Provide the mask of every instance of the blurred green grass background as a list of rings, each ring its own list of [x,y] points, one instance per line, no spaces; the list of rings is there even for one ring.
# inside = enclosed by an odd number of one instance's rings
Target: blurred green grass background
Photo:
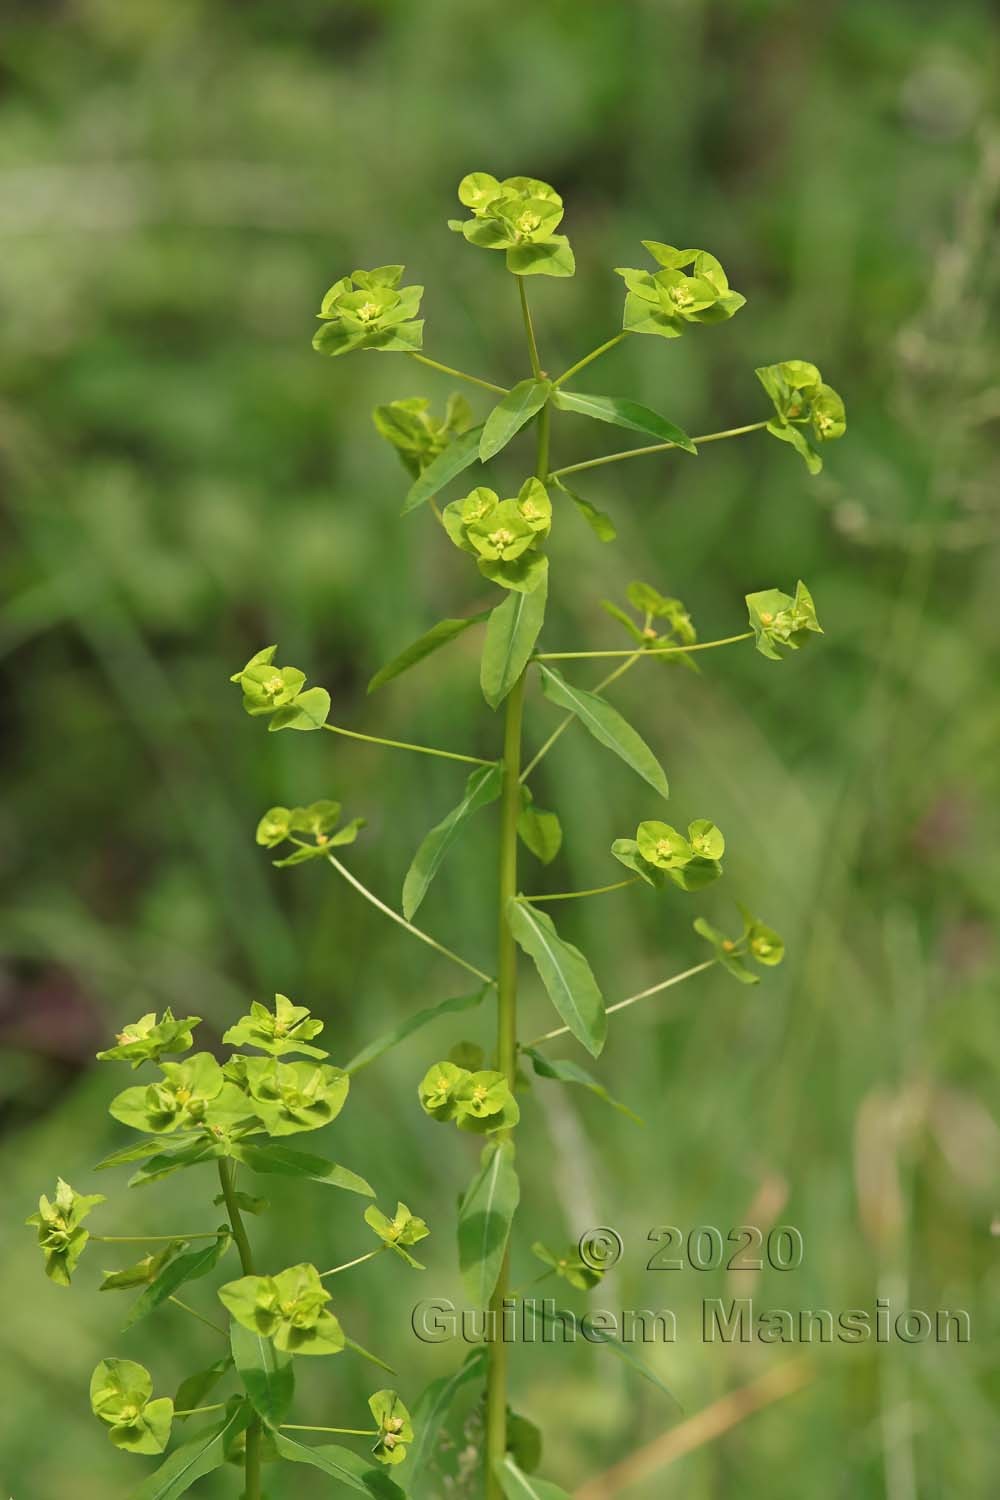
[[[602,548],[570,513],[556,531],[548,649],[622,644],[596,603],[638,575],[686,601],[705,640],[741,628],[746,591],[808,580],[827,635],[778,668],[745,647],[712,654],[701,677],[651,666],[623,682],[617,702],[664,756],[677,823],[708,813],[729,838],[726,881],[703,899],[615,895],[564,916],[613,1000],[698,960],[695,912],[726,922],[742,897],[787,937],[789,960],[752,992],[710,973],[613,1023],[601,1076],[645,1116],[644,1128],[544,1083],[527,1102],[516,1276],[531,1276],[531,1239],[567,1242],[595,1222],[617,1225],[627,1249],[599,1304],[676,1308],[681,1338],[645,1352],[689,1414],[804,1351],[812,1359],[806,1388],[622,1492],[632,1497],[986,1497],[996,1480],[989,1336],[997,1312],[996,921],[1000,895],[997,665],[998,25],[986,1],[844,0],[820,8],[768,0],[552,0],[547,4],[162,0],[7,0],[0,77],[0,386],[3,970],[0,1482],[13,1497],[125,1495],[146,1466],[116,1455],[86,1406],[91,1366],[112,1351],[152,1363],[160,1390],[215,1351],[212,1333],[166,1312],[119,1338],[121,1305],[95,1292],[103,1246],[89,1250],[72,1294],[48,1284],[22,1220],[59,1171],[84,1192],[107,1186],[90,1168],[121,1136],[102,1112],[116,1079],[90,1062],[112,1028],[155,1006],[203,1015],[209,1038],[277,987],[319,1012],[338,1061],[409,1010],[462,990],[461,979],[317,868],[274,873],[252,836],[264,807],[334,795],[371,824],[350,863],[393,902],[415,844],[454,801],[461,778],[446,766],[315,736],[268,736],[242,715],[227,676],[266,640],[332,690],[336,720],[357,729],[496,754],[499,728],[479,697],[472,639],[367,701],[370,672],[435,619],[488,602],[426,516],[396,519],[406,479],[369,424],[373,403],[453,387],[401,357],[324,362],[308,346],[320,294],[350,267],[400,259],[425,286],[426,353],[509,384],[526,373],[516,298],[500,264],[447,233],[457,179],[470,169],[539,174],[563,191],[578,277],[531,285],[544,362],[558,370],[611,334],[640,237],[710,247],[749,302],[733,322],[674,342],[633,338],[580,380],[587,390],[634,394],[696,432],[764,417],[755,364],[811,358],[848,400],[850,430],[817,480],[767,435],[595,471],[579,488],[616,519],[619,542]],[[424,1276],[378,1262],[338,1281],[336,1307],[351,1335],[397,1365],[407,1401],[464,1351],[418,1344],[407,1324],[416,1297],[457,1295],[452,1206],[473,1168],[468,1145],[419,1116],[414,1082],[456,1035],[447,1021],[360,1075],[328,1150],[431,1221]],[[704,1345],[696,1335],[700,1299],[751,1291],[747,1277],[645,1271],[652,1225],[794,1223],[806,1242],[803,1269],[754,1281],[759,1307],[965,1307],[972,1344],[812,1349]],[[656,1391],[592,1348],[516,1351],[516,1406],[546,1429],[545,1473],[570,1488],[652,1441],[678,1419]],[[639,783],[575,733],[547,761],[536,795],[562,813],[568,836],[549,890],[613,880],[607,845],[655,812]],[[254,1227],[267,1263],[338,1262],[368,1247],[358,1208],[338,1194],[278,1188],[276,1215]],[[444,867],[421,916],[432,931],[489,967],[493,942],[492,833],[486,816]],[[373,1378],[349,1356],[306,1371],[300,1420],[353,1426]],[[117,1200],[102,1228],[203,1227],[195,1177]],[[604,452],[604,432],[570,416],[555,429],[558,463]],[[272,1498],[327,1493],[318,1475],[275,1473]],[[526,983],[526,1035],[546,1026],[546,1005]],[[553,711],[532,697],[527,739],[540,744]],[[235,1494],[231,1474],[201,1484],[206,1498]]]

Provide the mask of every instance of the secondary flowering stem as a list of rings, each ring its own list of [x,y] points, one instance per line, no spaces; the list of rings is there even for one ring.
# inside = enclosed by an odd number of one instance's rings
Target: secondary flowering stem
[[[176,1296],[172,1294],[168,1300],[182,1310],[186,1312],[227,1339],[229,1338],[228,1330],[216,1323]]]
[[[218,1232],[203,1232],[195,1234],[188,1234],[180,1233],[173,1235],[145,1235],[125,1236],[91,1235],[90,1240],[95,1242],[114,1243],[149,1243],[181,1240],[212,1239],[218,1239]]]
[[[233,1166],[227,1158],[223,1157],[218,1159],[218,1173],[224,1201],[244,1276],[255,1274],[252,1250],[242,1217],[236,1192]],[[246,1429],[244,1470],[245,1470],[244,1500],[261,1500],[261,1470],[262,1466],[261,1443],[261,1424],[259,1418],[254,1418]]]
[[[623,460],[677,448],[677,443],[665,442],[622,451],[575,464],[552,471],[548,477],[553,478],[603,466]],[[707,443],[739,436],[765,428],[768,421],[761,421],[743,426],[695,437],[691,440],[696,446]]]
[[[359,1436],[378,1436],[378,1429],[351,1429],[327,1426],[316,1426],[297,1424],[281,1424],[281,1430],[311,1432]]]
[[[607,1008],[606,1014],[610,1016],[642,1000],[664,991],[714,966],[716,959],[709,959],[617,1003]],[[568,1033],[570,1028],[563,1026],[542,1035],[525,1044],[526,1047],[534,1047],[555,1039]]]
[[[542,379],[542,374],[539,353],[523,277],[516,276],[523,319],[527,336],[531,366],[535,379]]]
[[[436,370],[475,385],[503,395],[507,395],[507,388],[498,385],[437,361],[415,351],[410,351],[410,356],[421,363]]]
[[[632,885],[638,882],[640,876],[634,876],[627,879],[599,887],[585,890],[551,894],[535,895],[519,895],[516,899],[529,904],[582,898],[616,891]]]
[[[559,387],[576,373],[597,359],[624,340],[626,336],[623,330],[616,335],[600,345],[580,360],[563,372],[553,383],[554,387]]]
[[[753,632],[747,631],[732,636],[711,641],[691,644],[644,648],[640,654],[646,656],[666,656],[686,654],[743,641],[752,638]],[[536,661],[557,660],[635,657],[636,652],[627,650],[604,650],[537,653],[531,658]]]
[[[320,1274],[322,1279],[332,1276],[369,1260],[380,1254],[388,1246],[382,1245],[348,1262],[337,1266]]]
[[[384,903],[366,887],[332,854],[327,854],[326,858],[335,870],[356,890],[368,901],[386,916],[411,934],[487,984],[495,983],[494,978],[435,940]]]
[[[331,732],[362,741],[434,756],[460,762],[477,765],[491,765],[495,763],[481,758],[406,742],[402,742],[347,729],[330,723],[325,723],[323,727]]]

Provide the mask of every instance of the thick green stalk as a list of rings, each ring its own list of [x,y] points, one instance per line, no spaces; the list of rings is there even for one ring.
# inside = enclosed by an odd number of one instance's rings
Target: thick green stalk
[[[498,954],[497,985],[498,1003],[497,1066],[514,1088],[517,1063],[517,947],[507,917],[508,904],[518,893],[518,820],[521,809],[521,764],[523,712],[526,676],[523,672],[507,698],[503,746],[498,883]],[[485,1500],[505,1500],[497,1472],[507,1453],[507,1348],[503,1338],[503,1305],[509,1290],[509,1251],[504,1259],[490,1303],[490,1327],[493,1339],[489,1346],[486,1401]],[[537,449],[535,474],[543,481],[548,471],[551,410],[547,402],[536,418]],[[533,375],[541,378],[541,364],[523,278],[516,277]]]
[[[507,903],[517,895],[517,824],[521,806],[520,763],[525,677],[523,673],[508,697],[505,721],[498,894],[498,1002],[497,1065],[514,1087],[517,1053],[517,948],[507,918]],[[486,1500],[503,1500],[503,1491],[496,1477],[496,1468],[506,1455],[507,1348],[502,1338],[502,1312],[509,1285],[509,1256],[505,1257],[490,1304],[493,1341],[490,1345],[487,1381],[486,1478]]]
[[[220,1158],[218,1162],[219,1177],[226,1209],[244,1276],[255,1274],[252,1250],[239,1207],[231,1162],[226,1158]],[[261,1426],[259,1418],[255,1418],[246,1429],[245,1442],[245,1479],[243,1500],[261,1500]]]

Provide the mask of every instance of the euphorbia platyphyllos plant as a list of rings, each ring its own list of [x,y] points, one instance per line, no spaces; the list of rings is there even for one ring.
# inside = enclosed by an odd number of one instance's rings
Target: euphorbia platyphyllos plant
[[[452,1399],[463,1386],[482,1386],[481,1437],[465,1492],[496,1500],[560,1500],[565,1492],[533,1472],[541,1463],[541,1436],[512,1406],[500,1313],[517,1303],[510,1276],[512,1229],[523,1206],[516,1162],[523,1092],[533,1078],[586,1088],[620,1111],[591,1068],[544,1050],[563,1037],[599,1058],[610,1018],[716,966],[748,986],[784,957],[782,938],[742,903],[735,937],[695,916],[699,949],[658,983],[609,1004],[586,955],[563,937],[546,907],[635,885],[662,899],[690,900],[722,877],[726,838],[703,808],[687,808],[675,825],[661,817],[669,783],[657,752],[611,703],[607,690],[634,667],[694,667],[705,650],[747,642],[775,663],[821,631],[811,593],[800,580],[790,594],[774,586],[746,594],[747,627],[702,642],[686,604],[649,583],[634,582],[622,602],[596,600],[630,639],[601,649],[541,649],[551,572],[559,576],[559,530],[576,511],[602,544],[615,540],[614,521],[575,488],[576,475],[643,456],[694,455],[713,442],[765,430],[799,452],[811,474],[821,467],[819,448],[845,431],[844,404],[813,364],[795,359],[756,370],[774,413],[694,438],[661,414],[627,397],[586,394],[568,383],[629,336],[708,337],[745,304],[714,254],[647,240],[651,269],[618,269],[626,287],[621,329],[554,378],[544,370],[528,298],[527,277],[565,278],[576,271],[560,195],[542,180],[473,173],[462,180],[458,196],[469,217],[448,222],[473,247],[504,252],[492,267],[513,275],[524,325],[529,373],[510,389],[424,355],[421,286],[404,285],[401,264],[355,271],[335,282],[322,301],[315,349],[334,357],[365,350],[400,354],[490,395],[480,418],[462,395],[452,394],[439,418],[426,397],[409,395],[375,409],[375,428],[396,450],[411,480],[401,513],[425,508],[443,543],[466,555],[473,611],[435,623],[371,678],[374,692],[471,629],[483,629],[480,680],[484,700],[504,717],[493,758],[361,733],[332,715],[329,694],[266,645],[233,675],[247,713],[274,730],[321,730],[464,765],[468,776],[454,806],[424,837],[403,876],[400,910],[371,891],[340,855],[364,830],[363,815],[342,823],[339,800],[266,810],[255,835],[279,868],[321,861],[399,927],[477,980],[472,991],[419,1008],[339,1068],[316,1043],[323,1023],[280,994],[273,1009],[256,1002],[222,1037],[236,1051],[223,1064],[208,1051],[190,1053],[197,1018],[144,1016],[101,1057],[153,1067],[157,1077],[117,1095],[110,1112],[143,1136],[100,1165],[140,1162],[135,1185],[211,1162],[219,1176],[226,1222],[198,1236],[171,1232],[135,1266],[107,1274],[104,1287],[141,1289],[127,1323],[172,1302],[182,1283],[207,1274],[234,1248],[243,1272],[218,1287],[228,1317],[229,1351],[170,1398],[156,1395],[151,1375],[131,1360],[108,1356],[94,1372],[92,1406],[116,1445],[143,1454],[165,1450],[173,1421],[211,1412],[211,1423],[172,1454],[136,1495],[168,1500],[232,1456],[244,1466],[244,1500],[261,1500],[261,1465],[268,1457],[312,1464],[347,1487],[382,1496],[436,1496],[434,1451]],[[414,1072],[414,1108],[431,1121],[480,1138],[457,1214],[458,1261],[469,1302],[488,1313],[486,1342],[417,1399],[412,1419],[396,1391],[377,1390],[368,1402],[374,1427],[321,1429],[369,1438],[366,1454],[341,1445],[310,1446],[289,1435],[294,1358],[359,1350],[340,1326],[327,1279],[383,1250],[422,1270],[412,1252],[428,1229],[402,1202],[391,1217],[370,1204],[363,1217],[380,1246],[326,1272],[307,1262],[262,1271],[255,1262],[243,1217],[265,1207],[235,1175],[278,1173],[371,1196],[363,1178],[281,1138],[331,1124],[345,1103],[352,1075],[438,1018],[488,1004],[496,1010],[493,1054],[460,1040],[445,1058],[423,1057]],[[542,891],[520,865],[520,845],[544,868],[558,856],[563,836],[559,814],[536,803],[532,780],[554,745],[574,725],[630,768],[645,785],[646,815],[605,850],[608,879],[586,890]],[[497,905],[496,961],[456,953],[413,922],[431,885],[473,814],[498,805],[500,863],[483,896]],[[51,1279],[67,1284],[89,1239],[83,1221],[105,1201],[60,1184],[33,1217]],[[620,428],[653,441],[561,467],[552,465],[552,418],[564,414]],[[530,960],[559,1022],[534,1039],[521,1037],[517,1004],[522,953]],[[558,1253],[537,1240],[529,1248],[550,1274],[585,1292],[601,1278],[575,1248]],[[532,471],[480,472],[531,427],[535,436]],[[523,751],[526,690],[535,683],[547,723],[530,758]],[[610,668],[594,687],[581,685],[571,673],[597,659]],[[205,1395],[225,1377],[239,1383],[236,1395],[205,1405]]]

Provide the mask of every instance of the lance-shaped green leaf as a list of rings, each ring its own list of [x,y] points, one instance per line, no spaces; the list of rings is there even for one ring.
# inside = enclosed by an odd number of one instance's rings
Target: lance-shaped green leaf
[[[151,1136],[108,1154],[96,1166],[94,1170],[106,1170],[137,1161],[162,1153],[164,1146],[163,1138]],[[189,1145],[202,1138],[191,1132],[179,1132],[173,1136],[172,1145],[179,1147]]]
[[[607,543],[615,540],[617,535],[616,527],[610,517],[572,489],[557,476],[553,476],[556,484],[572,501],[577,510],[600,541]]]
[[[517,824],[518,835],[527,848],[544,864],[549,864],[555,859],[562,845],[562,827],[557,814],[539,808],[535,805],[529,788],[525,784],[521,790],[522,805]]]
[[[410,1450],[411,1490],[421,1500],[436,1500],[429,1487],[436,1489],[435,1482],[429,1473],[430,1459],[436,1448],[439,1436],[457,1395],[466,1385],[480,1382],[485,1374],[487,1351],[486,1346],[477,1346],[472,1349],[460,1367],[450,1375],[442,1376],[431,1382],[424,1390],[415,1405],[413,1411],[415,1438]]]
[[[502,450],[545,404],[552,389],[551,381],[530,378],[516,384],[502,399],[489,415],[483,427],[479,444],[479,457],[484,464]]]
[[[544,620],[547,600],[547,572],[542,572],[537,586],[529,592],[513,590],[505,601],[491,612],[481,662],[480,682],[484,697],[491,708],[496,709],[507,696],[524,670],[534,648]]]
[[[533,960],[547,992],[561,1018],[576,1038],[595,1057],[601,1053],[606,1036],[607,1024],[603,997],[587,960],[580,950],[560,937],[550,917],[531,906],[527,900],[512,897],[507,906],[507,919],[512,933],[519,945]]]
[[[311,1447],[296,1441],[281,1432],[273,1434],[278,1455],[285,1460],[309,1465],[334,1478],[347,1488],[374,1497],[378,1500],[405,1500],[405,1494],[383,1470],[373,1467],[368,1459],[338,1445],[326,1445]]]
[[[128,1187],[137,1187],[158,1181],[175,1172],[207,1162],[226,1154],[226,1142],[224,1138],[204,1135],[180,1147],[171,1147],[149,1158],[129,1179]]]
[[[532,1422],[508,1407],[507,1412],[507,1452],[524,1473],[532,1474],[538,1469],[542,1459],[543,1443],[541,1430]]]
[[[493,985],[489,982],[476,992],[452,998],[421,1010],[407,1017],[390,1031],[366,1046],[346,1065],[345,1071],[352,1075],[401,1042],[416,1031],[444,1015],[469,1010],[480,1005]]]
[[[625,398],[586,395],[557,388],[553,396],[554,403],[563,410],[574,412],[623,428],[636,431],[655,438],[661,442],[668,442],[692,454],[698,453],[695,444],[683,430],[644,405]]]
[[[570,1500],[568,1493],[553,1483],[539,1479],[522,1471],[512,1455],[508,1453],[502,1461],[496,1464],[496,1474],[507,1500]]]
[[[175,1500],[193,1487],[197,1480],[222,1467],[234,1442],[249,1425],[254,1415],[250,1402],[240,1401],[218,1422],[205,1429],[187,1443],[173,1451],[165,1462],[131,1495],[130,1500]]]
[[[375,1197],[374,1191],[368,1182],[357,1174],[319,1155],[296,1150],[277,1142],[257,1144],[250,1142],[232,1143],[229,1153],[233,1158],[258,1173],[309,1179],[320,1184],[332,1186],[369,1197]]]
[[[405,917],[410,921],[418,909],[448,850],[472,814],[499,798],[503,776],[499,764],[478,768],[470,775],[462,801],[437,825],[427,835],[419,846],[404,881],[402,903]]]
[[[669,790],[666,775],[647,743],[608,702],[597,694],[576,687],[566,681],[563,675],[546,663],[540,662],[543,691],[548,700],[574,714],[593,737],[616,754],[663,797],[668,798]]]
[[[132,1265],[118,1270],[105,1272],[99,1290],[134,1290],[139,1287],[147,1287],[155,1281],[162,1270],[177,1256],[189,1248],[189,1242],[183,1239],[171,1240],[159,1253],[150,1253]]]
[[[166,1300],[185,1282],[205,1276],[212,1270],[230,1247],[231,1241],[228,1225],[219,1229],[217,1238],[206,1246],[189,1251],[170,1260],[158,1273],[150,1284],[132,1306],[122,1329],[124,1333]]]
[[[413,642],[377,672],[368,683],[367,693],[372,693],[462,634],[469,628],[487,619],[491,612],[487,610],[465,618],[449,618],[439,622]]]
[[[292,1356],[281,1350],[258,1330],[250,1330],[234,1319],[230,1326],[230,1338],[234,1364],[247,1394],[255,1410],[269,1426],[278,1427],[287,1414],[293,1398],[295,1385]]]
[[[188,1420],[179,1414],[186,1412],[192,1412],[203,1404],[208,1395],[233,1366],[232,1355],[226,1354],[211,1365],[187,1377],[180,1383],[174,1398],[175,1420]]]
[[[401,514],[405,515],[418,508],[440,492],[449,482],[478,460],[480,439],[483,429],[481,425],[470,429],[453,440],[423,471],[410,488],[405,499]]]
[[[486,1307],[496,1286],[507,1245],[512,1221],[518,1205],[520,1190],[514,1163],[514,1147],[510,1141],[487,1145],[484,1150],[479,1171],[461,1201],[458,1218],[459,1265],[466,1294],[476,1307]]]
[[[531,1059],[536,1074],[542,1077],[585,1088],[606,1103],[638,1124],[643,1124],[641,1118],[625,1105],[612,1097],[604,1086],[586,1070],[571,1060],[563,1059],[550,1059],[534,1048],[526,1047],[521,1050]]]
[[[587,1342],[603,1346],[662,1392],[680,1409],[679,1404],[673,1393],[657,1374],[636,1352],[631,1343],[626,1343],[591,1320],[587,1325]],[[558,1330],[557,1337],[565,1337],[565,1327],[574,1327],[575,1314],[561,1309],[553,1309],[548,1301],[536,1299],[531,1306],[531,1315],[538,1318],[545,1325],[549,1325]]]

